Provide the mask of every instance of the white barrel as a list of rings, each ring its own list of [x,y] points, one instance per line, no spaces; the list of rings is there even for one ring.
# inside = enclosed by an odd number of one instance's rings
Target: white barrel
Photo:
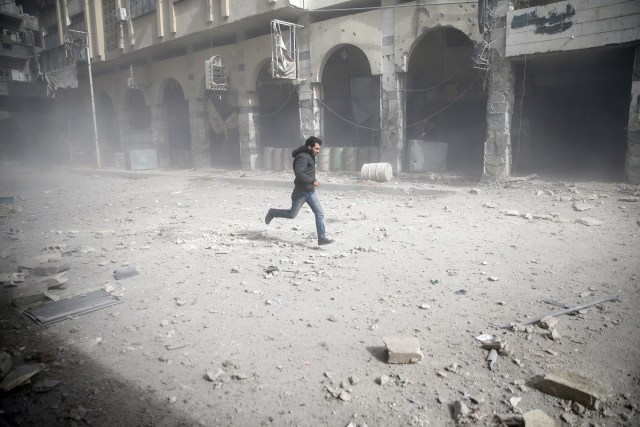
[[[390,181],[393,176],[392,168],[391,164],[387,163],[367,163],[362,166],[361,173],[361,178],[367,180],[377,181],[381,182],[386,181]]]
[[[357,172],[359,168],[357,164],[357,148],[353,147],[345,147],[343,151],[344,170],[350,172]]]
[[[273,147],[265,147],[263,148],[262,157],[262,168],[267,170],[271,170],[273,167]]]
[[[272,162],[273,170],[277,170],[280,171],[284,169],[284,167],[282,153],[284,149],[282,148],[277,148],[277,147],[273,149],[272,154]]]
[[[317,161],[317,165],[319,170],[325,172],[329,171],[330,169],[331,147],[322,147],[318,156]]]

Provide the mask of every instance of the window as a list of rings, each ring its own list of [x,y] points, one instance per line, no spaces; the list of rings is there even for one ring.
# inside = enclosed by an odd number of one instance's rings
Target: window
[[[131,18],[135,18],[147,14],[156,10],[156,0],[130,0],[130,8]]]

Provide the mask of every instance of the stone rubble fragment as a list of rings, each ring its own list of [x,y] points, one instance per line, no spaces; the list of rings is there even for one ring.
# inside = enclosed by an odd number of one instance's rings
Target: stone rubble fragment
[[[539,389],[543,392],[550,395],[564,399],[571,400],[591,409],[599,409],[603,401],[612,393],[610,388],[590,378],[565,370],[555,370],[545,375],[539,385]]]
[[[393,364],[399,364],[422,363],[424,356],[420,349],[420,344],[418,339],[414,337],[406,337],[395,336],[391,337],[384,337],[383,340],[385,343],[388,353],[388,363]]]
[[[552,418],[541,410],[537,409],[532,411],[529,411],[523,414],[523,418],[525,427],[558,427],[558,425],[553,418]]]

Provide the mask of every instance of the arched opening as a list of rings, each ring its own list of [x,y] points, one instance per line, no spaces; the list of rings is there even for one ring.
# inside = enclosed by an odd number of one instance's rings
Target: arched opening
[[[101,93],[98,99],[96,117],[99,141],[101,152],[101,157],[106,165],[113,165],[113,154],[122,151],[120,140],[119,131],[115,109],[111,99],[106,93]]]
[[[73,165],[83,164],[92,166],[96,164],[96,152],[91,104],[85,102],[79,89],[62,89],[57,91],[55,100],[61,131],[61,138],[68,154],[69,162]],[[41,144],[37,144],[36,151],[42,151],[47,142],[43,141]]]
[[[2,137],[0,144],[0,160],[5,161],[11,161],[24,162],[27,155],[27,148],[25,144],[24,132],[22,132],[17,122],[11,119],[0,120],[0,134]]]
[[[127,105],[128,107],[127,121],[126,125],[128,130],[133,131],[147,131],[150,129],[151,119],[150,107],[146,105],[144,95],[140,89],[129,89],[127,93],[128,101]]]
[[[191,167],[192,163],[191,152],[191,138],[188,100],[185,99],[183,91],[178,82],[171,78],[165,85],[163,96],[163,104],[165,108],[165,135],[169,150],[169,160],[170,166],[180,168],[186,168]]]
[[[206,90],[205,95],[206,107],[209,115],[208,138],[210,142],[211,154],[211,165],[214,167],[234,169],[238,169],[241,165],[240,148],[240,140],[238,122],[238,116],[237,99],[234,92],[226,90]]]
[[[268,61],[262,68],[257,79],[257,89],[260,106],[260,142],[263,147],[275,147],[292,148],[300,145],[299,108],[299,101],[297,89],[290,80],[278,79],[272,79],[270,64]]]
[[[609,47],[596,49],[534,55],[516,64],[515,100],[514,117],[511,130],[513,150],[513,168],[515,174],[542,173],[561,178],[609,180],[614,181],[624,179],[625,157],[627,146],[627,133],[634,53],[634,47]]]
[[[461,31],[444,27],[429,31],[416,45],[411,54],[407,73],[406,96],[406,169],[412,172],[438,172],[451,171],[477,175],[482,173],[486,132],[486,97],[479,71],[473,68],[474,43]]]
[[[323,131],[325,140],[330,147],[359,147],[379,150],[380,144],[380,87],[379,76],[371,76],[371,69],[368,59],[362,50],[352,45],[344,45],[338,47],[328,59],[322,72],[324,115]],[[360,154],[356,163],[368,163],[370,154],[365,158]]]

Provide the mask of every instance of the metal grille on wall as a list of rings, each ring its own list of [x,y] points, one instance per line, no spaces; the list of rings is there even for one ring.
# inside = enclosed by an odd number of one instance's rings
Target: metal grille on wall
[[[228,79],[222,57],[215,55],[205,62],[206,90],[212,90],[217,91],[224,90],[228,90]]]
[[[273,78],[290,79],[294,80],[299,78],[298,65],[297,29],[303,27],[299,25],[279,20],[271,20],[272,55],[271,64]]]

